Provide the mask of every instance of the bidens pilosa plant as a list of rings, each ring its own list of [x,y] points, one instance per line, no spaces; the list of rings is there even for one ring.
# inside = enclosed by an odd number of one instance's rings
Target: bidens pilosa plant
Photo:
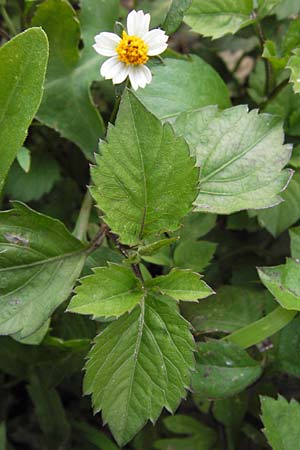
[[[6,449],[114,450],[125,446],[129,449],[196,450],[299,449],[300,307],[300,95],[300,4],[291,0],[149,0],[129,1],[105,0],[48,0],[38,1],[0,0],[0,178],[1,200],[0,225],[0,365],[1,372],[0,447]]]

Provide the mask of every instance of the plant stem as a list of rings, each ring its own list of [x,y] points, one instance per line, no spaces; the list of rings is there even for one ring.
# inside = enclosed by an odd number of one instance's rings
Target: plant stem
[[[267,97],[269,95],[272,77],[272,67],[269,61],[265,58],[263,58],[263,59],[265,66],[266,76],[265,91]],[[263,51],[266,40],[261,24],[259,20],[256,20],[255,27],[260,43],[262,53]]]
[[[17,31],[6,10],[4,6],[0,6],[0,12],[3,17],[4,20],[10,32],[13,36],[17,34]]]
[[[93,200],[90,194],[88,189],[87,188],[81,207],[77,220],[73,233],[73,234],[77,239],[86,241],[87,237],[87,230],[89,222],[89,219],[93,203]]]
[[[238,330],[227,336],[223,339],[234,343],[238,345],[242,348],[246,349],[263,341],[274,334],[279,331],[291,322],[298,312],[294,310],[287,310],[279,306],[279,307],[274,310],[266,316],[259,320]]]
[[[101,246],[109,230],[108,226],[104,223],[103,223],[100,228],[98,232],[94,238],[91,242],[89,247],[86,252],[89,254],[96,250],[97,249]]]
[[[259,105],[259,108],[262,109],[266,107],[270,101],[274,99],[288,84],[289,83],[289,79],[286,79],[284,80],[274,88],[266,100]]]

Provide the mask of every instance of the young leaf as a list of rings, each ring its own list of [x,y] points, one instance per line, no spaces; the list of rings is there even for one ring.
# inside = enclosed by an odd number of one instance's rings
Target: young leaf
[[[26,31],[18,35],[0,48],[0,191],[2,190],[5,178],[11,165],[22,145],[26,137],[28,128],[36,113],[42,98],[43,86],[48,57],[48,46],[47,37],[41,29],[34,28]]]
[[[196,355],[196,371],[192,376],[192,387],[195,392],[201,394],[202,397],[215,398],[222,398],[234,395],[244,390],[247,386],[251,384],[261,375],[262,371],[259,363],[251,358],[246,351],[242,349],[237,345],[230,342],[222,341],[213,341],[201,342],[198,346],[198,352]]]
[[[179,114],[185,111],[192,111],[208,105],[215,104],[222,108],[226,108],[230,106],[230,101],[228,89],[224,82],[215,70],[208,64],[200,58],[192,54],[188,60],[170,59],[165,59],[163,64],[152,67],[153,78],[152,82],[144,89],[138,90],[136,95],[146,107],[150,111],[160,119],[163,120],[176,118]]]
[[[186,437],[168,438],[159,440],[155,442],[154,447],[155,449],[166,450],[172,449],[173,450],[211,450],[216,442],[217,440],[217,436],[214,430],[198,421],[192,417],[184,415],[178,414],[176,415],[165,418],[163,422],[167,430],[175,434],[184,435]]]
[[[273,295],[281,306],[286,309],[300,311],[300,265],[299,260],[288,258],[285,265],[281,265],[273,267],[264,267],[258,268],[258,273],[262,282]]]
[[[262,415],[262,420],[264,424],[264,432],[273,450],[294,450],[299,447],[300,433],[299,422],[300,424],[300,404],[293,399],[289,403],[283,396],[278,396],[278,400],[267,397],[261,397]]]
[[[291,70],[290,81],[292,84],[293,82],[293,87],[294,91],[296,94],[300,93],[300,48],[298,48],[293,51],[293,54],[289,60],[286,67]]]
[[[196,210],[224,214],[228,214],[245,209],[259,209],[273,206],[279,203],[281,199],[278,194],[286,188],[292,173],[288,170],[282,170],[289,160],[291,153],[291,146],[283,144],[284,135],[281,121],[278,117],[267,114],[258,114],[256,109],[249,112],[247,106],[242,105],[220,112],[213,105],[195,112],[180,115],[174,126],[177,132],[185,137],[191,148],[191,153],[196,155],[198,167],[201,167],[199,181],[200,185],[198,197],[194,203]]]
[[[99,138],[104,135],[104,125],[102,119],[91,100],[90,86],[93,80],[99,80],[99,70],[102,60],[95,52],[92,47],[94,36],[102,31],[108,31],[113,29],[113,25],[118,16],[119,6],[119,0],[86,0],[82,1],[79,25],[76,13],[68,2],[64,0],[49,0],[40,4],[33,19],[32,24],[42,26],[48,35],[50,46],[50,57],[44,96],[42,104],[38,112],[38,118],[42,122],[58,131],[61,135],[77,144],[89,159],[93,159],[93,154],[97,150]],[[80,25],[81,25],[84,48],[81,52],[77,51],[80,39]]]
[[[147,284],[148,286],[157,288],[161,293],[169,296],[179,301],[195,301],[209,296],[215,292],[204,282],[198,274],[188,270],[172,269],[169,274],[157,277],[150,280]]]
[[[190,381],[190,371],[194,365],[194,342],[189,329],[189,325],[178,313],[176,304],[161,297],[154,297],[150,296],[129,314],[108,325],[106,329],[96,338],[94,346],[88,356],[88,360],[84,382],[84,390],[86,394],[92,394],[93,404],[95,412],[102,410],[103,423],[108,423],[115,438],[120,446],[124,445],[144,426],[148,419],[155,422],[164,406],[171,412],[176,409]]]
[[[38,330],[58,306],[67,299],[80,273],[85,260],[85,247],[69,233],[63,224],[56,220],[36,212],[19,203],[14,203],[14,209],[0,213],[0,275],[1,279],[0,300],[0,334],[13,334],[19,332],[20,338],[26,337]]]
[[[81,279],[81,285],[74,290],[76,294],[72,299],[67,311],[83,314],[93,315],[93,317],[118,317],[126,312],[130,312],[137,304],[141,302],[145,294],[142,288],[141,282],[135,277],[131,269],[117,264],[109,264],[109,267],[102,267],[93,269],[94,274]]]
[[[221,0],[193,0],[191,5],[184,16],[184,20],[192,29],[194,31],[206,36],[212,37],[214,39],[219,38],[229,33],[234,34],[240,29],[254,22],[251,16],[253,5],[252,0]]]
[[[173,257],[175,266],[182,267],[180,268],[190,269],[196,272],[202,272],[209,264],[217,248],[217,244],[212,242],[199,240],[199,241],[187,239],[188,240],[182,240],[175,249]]]
[[[186,11],[190,6],[193,0],[171,0],[164,22],[162,27],[168,35],[172,34],[178,29],[182,22],[184,15]]]
[[[147,237],[167,231],[172,231],[178,228],[180,219],[190,211],[195,196],[198,173],[194,166],[194,162],[189,154],[188,148],[183,138],[176,138],[170,124],[162,125],[160,121],[147,111],[130,91],[126,91],[123,96],[115,127],[110,125],[108,133],[108,142],[101,145],[102,155],[97,158],[99,166],[93,168],[92,173],[94,184],[91,191],[100,208],[105,214],[105,220],[114,233],[118,234],[122,243],[134,246]],[[180,197],[177,196],[180,188]]]

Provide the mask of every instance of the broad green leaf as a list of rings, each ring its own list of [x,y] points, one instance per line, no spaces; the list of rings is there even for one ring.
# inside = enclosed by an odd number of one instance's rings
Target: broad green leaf
[[[193,55],[187,60],[169,59],[165,59],[163,64],[157,65],[152,67],[153,79],[150,85],[143,89],[138,90],[136,95],[150,112],[162,120],[173,119],[181,113],[185,111],[192,111],[213,104],[217,104],[221,108],[226,108],[230,106],[229,92],[225,84],[216,71],[209,65],[197,56]]]
[[[191,152],[197,159],[196,165],[200,167],[199,188],[199,193],[194,203],[196,211],[210,212],[222,214],[228,214],[245,209],[259,209],[274,206],[282,200],[278,194],[285,189],[291,176],[291,171],[282,169],[288,162],[291,155],[291,145],[283,145],[284,136],[281,121],[278,117],[267,114],[258,114],[257,110],[248,111],[247,106],[242,105],[219,112],[216,106],[211,106],[192,113],[185,113],[178,118],[174,126],[177,133],[185,137],[190,146]]]
[[[5,179],[9,169],[24,141],[26,137],[28,129],[36,113],[42,98],[43,86],[48,57],[48,44],[46,35],[40,28],[32,28],[18,35],[0,48],[0,191],[2,190]]]
[[[91,99],[90,86],[92,81],[100,79],[99,69],[104,59],[97,54],[92,47],[94,36],[102,31],[112,31],[114,23],[118,16],[119,6],[119,0],[83,0],[79,17],[80,25],[76,13],[68,2],[64,0],[48,0],[38,6],[32,23],[43,27],[48,36],[50,45],[50,54],[44,98],[38,113],[39,120],[58,131],[61,135],[77,144],[89,159],[93,159],[93,154],[97,150],[99,138],[104,135],[104,126],[101,118]],[[84,47],[81,53],[78,49],[81,33]]]
[[[294,258],[300,259],[300,227],[295,227],[291,229],[290,228],[289,232],[291,243],[291,256]]]
[[[300,421],[300,404],[293,399],[289,402],[283,396],[279,396],[275,399],[268,397],[261,397],[262,415],[262,420],[264,425],[264,429],[263,431],[267,438],[273,450],[294,450],[299,447],[300,433],[300,429],[299,425]]]
[[[258,273],[262,282],[273,295],[280,305],[284,308],[290,310],[295,310],[300,311],[300,265],[299,260],[287,258],[286,264],[273,267],[264,267],[258,268]]]
[[[212,242],[204,241],[196,241],[188,239],[186,240],[182,240],[176,248],[174,252],[174,265],[183,268],[190,269],[196,272],[202,272],[209,264],[217,248],[217,244]]]
[[[204,236],[213,229],[216,224],[217,216],[212,214],[199,213],[191,212],[183,219],[182,223],[182,227],[179,231],[180,237],[182,239],[196,240]]]
[[[24,172],[28,173],[30,169],[31,161],[31,154],[29,150],[25,147],[20,147],[22,148],[18,151],[16,159],[20,166],[24,171]]]
[[[179,301],[195,301],[209,296],[215,292],[204,282],[198,274],[188,270],[175,269],[173,269],[166,275],[159,276],[150,280],[147,284],[150,288],[157,288],[161,293],[169,296]]]
[[[186,13],[183,20],[193,29],[191,30],[206,36],[212,37],[214,39],[219,38],[229,33],[234,34],[240,29],[254,22],[251,16],[253,7],[252,0],[193,0],[191,6]]]
[[[45,387],[41,379],[35,374],[31,378],[30,383],[27,389],[35,408],[35,413],[38,419],[39,424],[46,438],[48,448],[55,449],[62,448],[68,441],[70,432],[70,428],[61,399],[57,391],[53,388],[49,389]]]
[[[145,238],[160,234],[165,231],[172,231],[178,229],[180,219],[190,211],[196,194],[196,190],[198,174],[193,159],[189,156],[188,146],[182,138],[177,138],[169,124],[162,125],[160,121],[149,112],[143,106],[130,91],[126,91],[123,96],[115,126],[109,126],[107,138],[108,142],[101,145],[101,156],[96,157],[99,166],[92,169],[92,176],[94,184],[91,191],[99,207],[105,214],[104,219],[114,233],[118,234],[122,243],[130,245],[136,245]]]
[[[10,336],[17,341],[23,344],[30,345],[39,345],[44,339],[46,335],[49,330],[50,324],[50,319],[48,319],[39,329],[29,336],[24,338],[21,337],[21,333],[19,332]]]
[[[135,276],[130,268],[115,264],[109,264],[109,267],[101,267],[93,269],[93,274],[80,279],[81,285],[75,289],[75,295],[72,299],[67,311],[83,314],[88,314],[94,317],[118,317],[126,312],[130,312],[136,305],[142,301],[145,294],[143,291],[141,283]]]
[[[300,219],[300,176],[296,173],[287,188],[282,194],[283,202],[272,208],[262,210],[255,213],[261,226],[264,227],[275,237],[279,235]]]
[[[178,313],[176,304],[164,298],[148,296],[141,306],[136,307],[131,313],[123,316],[108,326],[95,340],[95,344],[88,356],[88,360],[84,382],[84,390],[86,394],[92,394],[93,405],[95,412],[102,410],[103,421],[108,424],[116,440],[120,446],[125,445],[146,423],[149,418],[154,423],[165,406],[170,412],[176,409],[190,382],[190,371],[194,366],[194,342],[189,329],[189,325]]]
[[[185,317],[190,321],[197,332],[209,333],[210,332],[225,332],[229,333],[237,330],[259,319],[262,315],[268,300],[271,300],[271,296],[268,291],[244,286],[222,286],[213,297],[203,300],[197,304],[186,304],[182,305],[182,310]]]
[[[171,0],[165,19],[162,27],[168,35],[172,34],[177,30],[182,22],[185,13],[191,4],[193,0]]]
[[[18,332],[21,338],[29,336],[39,329],[52,313],[69,295],[80,273],[85,260],[85,247],[69,233],[63,224],[56,220],[36,212],[19,203],[13,203],[14,209],[0,213],[0,275],[1,279],[0,300],[0,334],[14,334]]]
[[[292,84],[293,82],[293,89],[296,94],[300,94],[300,48],[298,48],[293,51],[293,54],[289,60],[286,67],[291,70],[290,81]]]
[[[5,184],[5,192],[10,198],[25,202],[28,202],[40,199],[44,195],[50,192],[54,186],[61,178],[59,165],[57,161],[48,154],[44,152],[34,152],[31,157],[31,167],[27,174],[15,161],[8,174],[6,183]]]
[[[155,449],[166,450],[172,449],[173,450],[211,450],[216,442],[217,440],[217,436],[214,430],[198,421],[192,417],[186,415],[179,414],[165,418],[163,422],[167,430],[175,434],[186,435],[183,437],[160,439],[155,442],[154,447]]]
[[[196,370],[192,376],[192,388],[194,392],[199,393],[202,397],[215,398],[223,398],[238,394],[251,384],[261,375],[262,371],[259,363],[251,358],[246,351],[242,349],[237,345],[230,342],[222,341],[213,341],[204,342],[198,343],[198,352],[196,355]]]

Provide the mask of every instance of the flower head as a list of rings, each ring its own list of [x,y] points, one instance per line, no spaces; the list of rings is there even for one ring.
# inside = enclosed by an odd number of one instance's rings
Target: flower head
[[[144,87],[151,82],[152,77],[151,70],[145,65],[151,56],[155,56],[161,54],[167,47],[167,43],[168,37],[162,29],[154,29],[149,32],[150,14],[144,14],[143,11],[138,11],[132,10],[127,17],[127,31],[123,31],[122,38],[115,33],[103,32],[95,36],[95,43],[93,46],[97,53],[110,58],[101,65],[101,75],[106,79],[111,79],[114,84],[122,83],[129,75],[130,81],[133,89],[136,90],[140,87]]]

